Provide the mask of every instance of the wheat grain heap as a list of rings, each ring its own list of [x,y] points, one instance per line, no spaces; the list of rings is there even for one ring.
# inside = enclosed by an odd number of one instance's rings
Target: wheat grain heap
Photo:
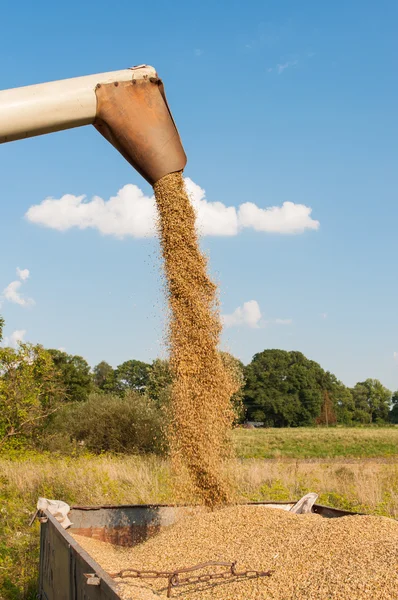
[[[396,600],[398,596],[398,522],[384,517],[364,516],[349,516],[329,520],[314,514],[300,515],[261,506],[229,506],[215,511],[205,509],[193,511],[149,540],[132,548],[117,548],[97,540],[75,536],[81,545],[110,573],[116,573],[125,568],[171,570],[212,560],[237,562],[237,569],[272,570],[270,577],[190,584],[174,588],[172,597],[183,599],[212,600],[362,600]],[[140,580],[115,578],[121,598],[148,600],[166,596],[167,579]]]
[[[217,288],[208,276],[206,259],[200,250],[195,224],[195,212],[186,192],[182,172],[177,172],[164,177],[154,185],[155,194],[159,215],[159,227],[170,315],[168,337],[171,367],[174,377],[172,392],[172,414],[169,438],[171,456],[176,472],[186,469],[198,494],[205,504],[213,506],[229,502],[228,486],[222,475],[222,461],[226,448],[226,441],[232,420],[230,399],[235,387],[232,379],[223,365],[218,349],[221,326],[217,305]]]

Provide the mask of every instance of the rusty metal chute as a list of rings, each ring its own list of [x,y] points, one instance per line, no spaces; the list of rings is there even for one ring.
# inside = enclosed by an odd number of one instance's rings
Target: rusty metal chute
[[[97,129],[149,183],[153,184],[161,178],[169,173],[181,170],[185,167],[186,160],[177,129],[168,106],[162,81],[155,76],[150,78],[103,85],[99,84],[96,89],[97,103],[97,115],[94,124]]]

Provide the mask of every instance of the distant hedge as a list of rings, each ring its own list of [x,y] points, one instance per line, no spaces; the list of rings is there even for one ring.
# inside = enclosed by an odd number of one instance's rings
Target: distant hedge
[[[127,391],[123,397],[114,394],[92,393],[87,401],[73,404],[66,406],[57,413],[43,433],[41,444],[44,449],[71,452],[71,446],[83,448],[97,454],[104,452],[127,453],[159,453],[163,451],[165,446],[164,428],[165,420],[165,413],[151,399],[137,392]]]

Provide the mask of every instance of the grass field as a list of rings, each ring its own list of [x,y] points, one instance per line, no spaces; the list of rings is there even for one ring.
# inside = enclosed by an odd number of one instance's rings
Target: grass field
[[[233,434],[234,441],[238,455],[243,458],[355,458],[398,457],[398,427],[393,426],[380,428],[308,428],[260,429],[236,429]]]
[[[337,507],[398,518],[398,429],[356,429],[240,430],[233,432],[239,458],[230,461],[226,468],[238,500],[284,500],[297,499],[309,491],[318,492],[320,503]],[[71,504],[164,503],[174,501],[168,462],[157,457],[118,457],[106,456],[54,457],[49,455],[27,454],[11,457],[0,455],[0,600],[33,600],[36,596],[39,532],[37,523],[29,529],[28,524],[39,496],[64,500]]]

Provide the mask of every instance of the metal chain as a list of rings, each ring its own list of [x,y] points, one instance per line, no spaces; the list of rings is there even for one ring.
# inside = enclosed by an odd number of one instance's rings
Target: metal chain
[[[272,571],[260,571],[251,569],[244,571],[236,571],[236,561],[232,562],[209,561],[190,567],[184,567],[173,571],[139,570],[131,568],[122,570],[116,573],[110,574],[111,578],[146,578],[150,579],[161,578],[168,578],[167,598],[171,596],[172,588],[184,585],[202,583],[218,579],[227,580],[234,578],[256,578],[270,576]],[[228,570],[218,573],[213,573],[191,576],[180,578],[180,574],[188,573],[209,567],[212,566],[221,566],[228,567]]]

